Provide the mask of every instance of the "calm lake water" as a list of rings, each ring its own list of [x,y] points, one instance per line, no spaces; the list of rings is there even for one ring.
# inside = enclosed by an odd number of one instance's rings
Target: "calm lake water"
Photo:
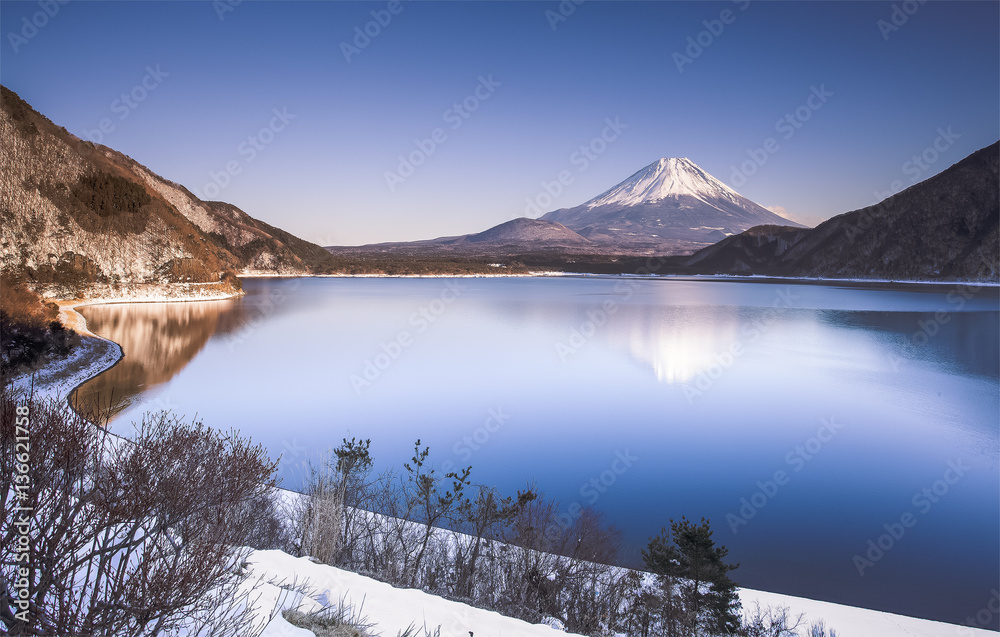
[[[672,517],[711,518],[716,538],[741,565],[733,577],[744,586],[959,623],[986,606],[1000,582],[1000,362],[1000,304],[996,287],[972,292],[961,286],[852,287],[756,282],[569,277],[492,279],[253,279],[245,281],[246,297],[234,301],[98,306],[82,309],[91,329],[124,345],[125,360],[79,390],[81,402],[113,394],[119,431],[148,410],[168,408],[220,428],[237,428],[282,457],[280,473],[286,487],[299,487],[308,460],[347,437],[371,438],[377,468],[402,465],[419,437],[438,467],[472,465],[474,483],[494,484],[512,493],[531,479],[569,513],[572,504],[593,505],[624,530],[629,561],[638,563],[638,549]]]

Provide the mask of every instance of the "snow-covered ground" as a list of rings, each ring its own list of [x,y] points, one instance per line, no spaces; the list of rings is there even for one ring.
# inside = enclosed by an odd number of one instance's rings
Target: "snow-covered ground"
[[[90,284],[81,290],[73,290],[79,295],[78,300],[66,301],[57,301],[62,305],[80,306],[85,305],[132,302],[158,302],[220,300],[241,295],[227,285],[220,282],[206,283],[202,282],[192,283],[179,282],[166,284],[147,283],[125,284]],[[36,290],[44,298],[53,299],[66,298],[73,295],[64,287],[56,285],[43,285]]]
[[[275,582],[259,585],[258,611],[267,614],[282,597],[282,590],[277,584],[284,582],[305,585],[314,592],[315,597],[306,600],[302,610],[308,612],[329,603],[337,604],[342,598],[368,618],[378,632],[387,637],[393,637],[413,624],[434,629],[440,626],[442,636],[464,637],[471,631],[477,637],[554,637],[561,633],[546,625],[535,625],[410,589],[399,589],[366,577],[277,551],[255,551],[250,558],[252,579]],[[967,637],[997,635],[993,632],[773,593],[742,589],[738,592],[745,610],[757,603],[761,606],[788,607],[792,615],[805,614],[805,625],[821,619],[841,637]],[[292,626],[278,614],[268,625],[262,637],[312,637],[312,633]],[[285,602],[294,601],[286,595]]]
[[[122,356],[122,349],[114,342],[94,336],[82,336],[80,345],[72,349],[68,357],[57,361],[32,374],[21,374],[11,381],[15,389],[28,391],[33,389],[35,396],[42,398],[51,398],[64,401],[77,386],[114,365]]]
[[[305,584],[315,592],[315,597],[307,599],[301,610],[308,612],[329,603],[336,604],[343,599],[374,624],[375,631],[387,637],[393,637],[413,625],[433,630],[440,626],[442,636],[464,637],[471,632],[477,637],[521,636],[526,637],[554,637],[560,633],[547,625],[536,625],[431,595],[418,590],[397,588],[357,574],[321,564],[314,563],[307,558],[295,558],[280,551],[254,551],[249,561],[253,580],[261,579],[282,582]],[[268,625],[262,637],[312,637],[312,633],[292,626],[278,615]],[[281,589],[273,584],[265,584],[257,604],[261,611],[269,611],[281,596]],[[285,598],[291,603],[295,598]]]
[[[312,637],[312,632],[294,627],[281,617],[280,609],[297,607],[305,612],[344,600],[371,623],[378,634],[391,637],[413,625],[433,630],[440,626],[442,637],[464,637],[471,632],[477,637],[552,637],[561,633],[546,625],[535,625],[411,589],[399,589],[367,577],[277,551],[254,551],[249,560],[251,575],[245,585],[254,587],[252,592],[259,625],[267,624],[261,637]],[[807,624],[822,619],[842,637],[988,637],[994,632],[768,592],[740,589],[739,594],[744,608],[775,606],[787,606],[793,616],[803,613]],[[87,330],[84,318],[72,309],[79,303],[63,303],[60,313],[65,323],[84,335],[81,344],[65,359],[54,361],[43,370],[14,379],[15,386],[25,388],[33,383],[35,394],[64,400],[75,387],[114,365],[122,356],[121,348],[113,342],[93,335]],[[289,594],[287,587],[293,584],[311,592],[306,598]],[[293,500],[300,496],[287,491],[284,498]]]

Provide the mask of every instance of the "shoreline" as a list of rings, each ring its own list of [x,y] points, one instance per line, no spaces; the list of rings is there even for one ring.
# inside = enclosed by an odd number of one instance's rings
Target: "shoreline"
[[[80,386],[117,365],[124,357],[124,352],[120,344],[94,333],[88,328],[86,318],[76,309],[89,306],[133,303],[194,302],[224,300],[241,297],[244,292],[214,294],[196,294],[185,296],[173,296],[169,293],[111,297],[103,296],[73,299],[47,299],[59,305],[58,319],[63,326],[79,335],[81,341],[66,357],[49,361],[39,369],[13,377],[9,383],[16,389],[31,391],[37,396],[66,402],[69,407],[75,411],[70,398]]]
[[[544,278],[548,277],[583,278],[634,278],[648,280],[718,281],[727,282],[764,283],[780,282],[787,283],[829,285],[850,285],[859,287],[867,285],[890,286],[898,285],[913,286],[963,286],[1000,289],[1000,281],[871,279],[774,276],[770,275],[678,274],[596,273],[553,271],[533,271],[526,273],[489,274],[333,274],[240,274],[239,279],[339,278],[349,278],[438,279],[471,278]]]

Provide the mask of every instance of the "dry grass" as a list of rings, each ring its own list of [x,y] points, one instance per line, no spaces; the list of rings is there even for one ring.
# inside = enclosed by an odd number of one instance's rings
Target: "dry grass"
[[[345,597],[340,599],[339,604],[329,606],[307,613],[297,610],[285,610],[282,614],[285,620],[297,627],[311,631],[318,637],[376,637],[377,633],[372,632],[373,625],[362,613],[363,604],[356,609],[348,604]]]

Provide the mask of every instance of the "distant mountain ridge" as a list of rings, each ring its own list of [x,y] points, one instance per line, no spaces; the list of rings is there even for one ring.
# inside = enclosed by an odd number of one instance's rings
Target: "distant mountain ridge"
[[[704,273],[754,274],[840,278],[873,278],[907,280],[958,280],[997,281],[1000,260],[1000,141],[976,152],[938,174],[874,205],[834,217],[810,230],[771,225],[756,227],[701,250],[686,261],[686,266]]]
[[[61,286],[69,291],[90,284],[130,285],[137,284],[216,283],[240,273],[301,274],[331,271],[336,260],[323,249],[255,219],[230,203],[201,201],[182,186],[158,176],[134,160],[110,148],[83,141],[47,120],[7,87],[0,87],[0,134],[5,142],[0,150],[0,221],[0,270],[33,284]]]

